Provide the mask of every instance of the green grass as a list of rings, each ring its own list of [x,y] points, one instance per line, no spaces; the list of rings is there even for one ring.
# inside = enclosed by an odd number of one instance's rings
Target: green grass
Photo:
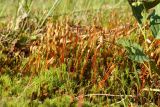
[[[160,82],[159,69],[159,41],[153,38],[149,29],[138,26],[138,25],[132,16],[129,6],[126,1],[120,0],[121,1],[114,0],[110,1],[104,0],[99,1],[97,0],[80,0],[76,1],[72,0],[47,0],[48,1],[40,0],[34,0],[27,4],[24,3],[24,8],[20,8],[24,11],[19,11],[18,1],[0,0],[0,106],[5,107],[15,106],[19,107],[23,106],[62,107],[74,106],[95,107],[113,106],[111,107],[128,106],[153,106],[158,107],[159,105]],[[151,43],[146,42],[146,39],[151,40]],[[24,18],[21,17],[27,14]]]

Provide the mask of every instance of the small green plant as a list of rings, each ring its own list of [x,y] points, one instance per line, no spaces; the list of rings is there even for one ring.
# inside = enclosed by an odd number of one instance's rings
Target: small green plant
[[[145,23],[143,21],[146,17],[145,15],[144,17],[144,14],[148,14],[147,15],[147,19],[149,19],[149,22],[150,28],[154,37],[157,39],[159,39],[160,37],[160,13],[159,9],[160,11],[160,0],[152,0],[144,1],[140,0],[136,1],[128,0],[130,5],[132,8],[133,14],[136,18],[139,23],[141,24],[146,24],[146,20]],[[154,8],[154,10],[153,11],[149,13],[148,10],[152,8]]]
[[[120,39],[116,42],[121,45],[127,50],[128,56],[132,61],[135,61],[139,63],[149,62],[149,58],[147,56],[143,51],[143,49],[138,43],[134,43],[130,40],[126,39]]]
[[[160,4],[158,5],[157,5],[155,9],[150,16],[150,28],[153,34],[156,39],[160,39]]]

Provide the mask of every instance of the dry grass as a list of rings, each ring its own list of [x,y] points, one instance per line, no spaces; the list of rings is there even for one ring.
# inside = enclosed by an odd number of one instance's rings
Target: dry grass
[[[74,81],[75,84],[74,87],[67,86],[65,87],[68,92],[61,90],[58,86],[54,89],[48,92],[48,84],[41,84],[40,89],[40,95],[34,95],[35,93],[31,93],[31,98],[39,99],[43,102],[46,98],[55,98],[51,96],[54,92],[59,94],[56,96],[69,95],[70,99],[70,103],[76,102],[75,99],[78,100],[77,103],[79,107],[82,107],[83,103],[86,101],[92,102],[94,104],[98,104],[98,102],[103,102],[102,106],[110,104],[114,105],[119,104],[130,106],[135,104],[144,105],[148,102],[154,103],[158,105],[158,101],[160,100],[159,95],[160,82],[159,71],[160,67],[159,44],[159,40],[155,40],[149,35],[151,34],[148,30],[144,31],[147,34],[146,37],[151,40],[152,43],[146,43],[143,33],[139,28],[138,24],[133,20],[130,13],[127,12],[125,17],[121,14],[116,9],[111,12],[107,18],[106,27],[102,26],[103,13],[99,12],[94,18],[94,22],[90,24],[86,25],[80,22],[74,23],[73,19],[66,15],[62,20],[55,21],[51,18],[45,21],[44,25],[40,29],[33,24],[29,24],[25,26],[24,31],[11,31],[11,29],[5,31],[1,30],[2,34],[14,34],[14,36],[20,35],[20,39],[9,40],[14,44],[10,45],[6,44],[9,48],[4,48],[5,44],[7,42],[2,42],[1,46],[3,46],[1,53],[7,56],[1,57],[1,66],[0,71],[1,75],[6,73],[11,72],[15,75],[20,74],[24,78],[28,75],[27,86],[33,82],[36,77],[40,75],[43,71],[47,71],[53,68],[61,68],[64,64],[66,67],[66,71],[70,78],[63,78],[63,72],[62,68],[59,72],[59,76],[63,79],[57,78],[62,82],[67,81]],[[125,49],[116,42],[121,38],[126,38],[135,42],[141,45],[144,49],[145,53],[152,61],[148,62],[140,63],[133,61],[127,57],[128,55]],[[24,34],[26,38],[27,37],[33,35],[33,38],[36,34],[37,39],[28,39],[23,46],[21,40]],[[30,19],[25,20],[26,24]],[[5,41],[5,38],[2,38],[1,41]],[[26,28],[34,30],[26,30]],[[155,91],[149,91],[152,90],[157,90]]]

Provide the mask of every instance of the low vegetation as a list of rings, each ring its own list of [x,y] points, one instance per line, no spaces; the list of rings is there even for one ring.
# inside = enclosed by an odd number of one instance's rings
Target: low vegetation
[[[120,0],[113,0],[109,2],[106,0],[101,0],[101,2],[94,0],[90,1],[82,0],[77,1],[73,0],[27,0],[13,1],[9,2],[8,0],[0,0],[0,106],[8,107],[13,106],[19,107],[23,106],[62,107],[75,106],[82,107],[89,107],[96,106],[101,107],[106,106],[113,107],[118,106],[133,107],[137,106],[156,107],[160,106],[160,46],[160,42],[157,35],[155,38],[147,20],[141,25],[136,21],[132,15],[132,11],[126,1]]]

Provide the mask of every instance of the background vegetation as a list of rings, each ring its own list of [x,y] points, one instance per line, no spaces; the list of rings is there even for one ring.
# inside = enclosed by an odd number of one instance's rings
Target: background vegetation
[[[129,106],[133,107],[138,106],[151,106],[156,107],[160,106],[160,69],[160,45],[160,41],[154,38],[150,30],[149,29],[147,19],[143,25],[139,25],[132,15],[131,10],[128,4],[125,0],[72,0],[0,0],[0,106],[8,107],[13,106],[22,107],[20,106],[65,107],[72,106],[85,107],[96,106],[100,107],[107,106]]]

